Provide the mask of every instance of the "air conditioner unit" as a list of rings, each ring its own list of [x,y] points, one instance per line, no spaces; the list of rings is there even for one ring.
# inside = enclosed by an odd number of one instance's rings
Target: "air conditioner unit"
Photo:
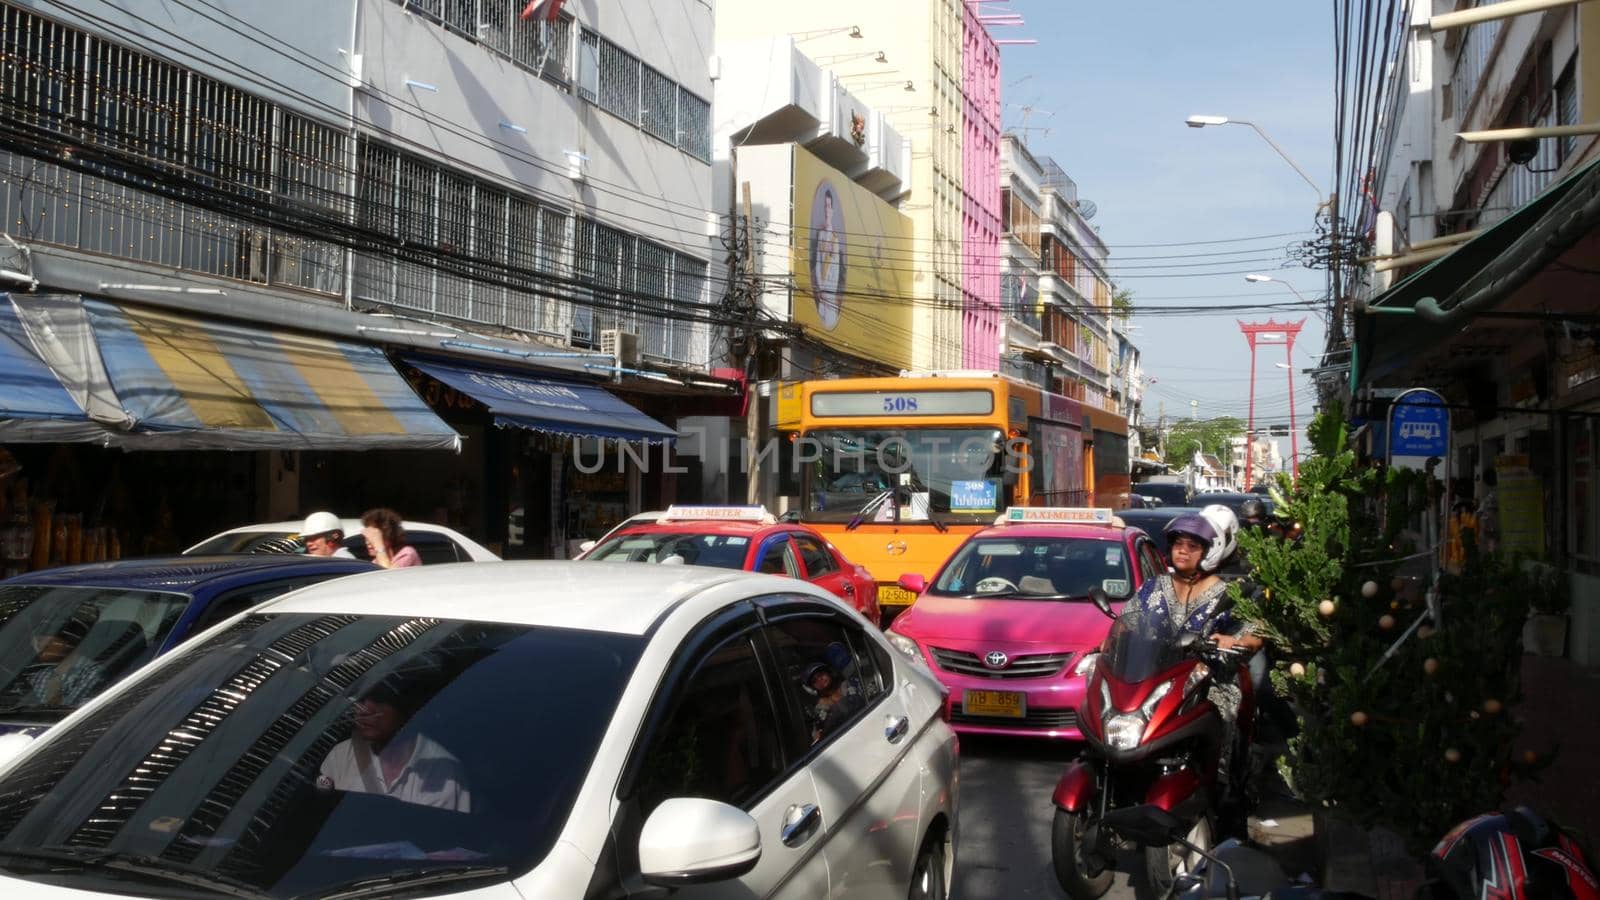
[[[612,329],[606,329],[601,332],[600,348],[602,353],[612,356],[619,367],[634,367],[639,363],[638,335],[634,332]]]

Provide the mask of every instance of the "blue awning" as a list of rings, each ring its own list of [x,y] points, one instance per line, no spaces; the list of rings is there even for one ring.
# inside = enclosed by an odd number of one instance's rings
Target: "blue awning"
[[[39,357],[8,295],[0,295],[0,442],[104,441],[109,435],[106,430],[89,419],[81,405],[75,400],[48,365]]]
[[[583,436],[650,441],[673,440],[677,433],[597,385],[538,376],[496,368],[407,356],[405,361],[429,376],[465,394],[487,407],[497,425]]]

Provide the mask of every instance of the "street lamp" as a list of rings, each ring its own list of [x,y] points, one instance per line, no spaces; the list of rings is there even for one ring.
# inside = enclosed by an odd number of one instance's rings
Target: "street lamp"
[[[1245,274],[1245,281],[1253,283],[1276,283],[1285,287],[1296,295],[1300,301],[1310,303],[1291,283],[1269,275],[1255,273]]]
[[[1317,192],[1319,200],[1326,196],[1320,187],[1288,156],[1286,152],[1263,131],[1260,127],[1249,121],[1233,119],[1224,116],[1206,115],[1191,115],[1185,121],[1190,128],[1202,128],[1207,126],[1234,125],[1245,125],[1251,127],[1264,140]]]

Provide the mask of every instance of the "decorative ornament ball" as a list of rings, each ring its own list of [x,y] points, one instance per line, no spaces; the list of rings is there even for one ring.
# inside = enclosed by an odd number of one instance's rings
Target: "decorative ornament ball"
[[[1302,663],[1297,662],[1290,664],[1289,671],[1291,676],[1297,678],[1302,678],[1306,673],[1306,668]]]
[[[1391,583],[1391,589],[1396,592],[1403,590],[1406,584],[1406,580],[1402,577],[1396,576]]]
[[[1461,759],[1461,755],[1460,751],[1454,748],[1448,748],[1444,754],[1445,762],[1452,764],[1458,763]]]
[[[1326,617],[1331,617],[1334,613],[1336,609],[1336,605],[1334,601],[1330,600],[1323,600],[1318,605],[1318,611],[1321,616]]]
[[[1526,750],[1523,755],[1522,758],[1525,764],[1530,765],[1536,764],[1539,760],[1539,756],[1536,751],[1530,750]]]
[[[1439,661],[1435,658],[1430,657],[1425,660],[1423,664],[1424,671],[1426,675],[1431,676],[1435,675],[1439,667]]]
[[[1391,601],[1389,607],[1392,611],[1400,609],[1400,603],[1397,601]]]
[[[1361,593],[1364,598],[1371,599],[1377,595],[1379,588],[1377,582],[1369,580],[1362,585],[1361,589]]]
[[[1386,614],[1379,618],[1378,622],[1380,629],[1388,631],[1393,628],[1396,623],[1394,616]]]
[[[1503,707],[1502,703],[1497,699],[1491,697],[1485,700],[1482,705],[1483,710],[1486,714],[1495,715],[1499,713]]]
[[[1367,713],[1358,710],[1351,714],[1350,719],[1352,725],[1359,727],[1363,727],[1369,722],[1369,717]]]
[[[1480,713],[1476,710],[1470,710],[1468,715],[1470,720],[1475,721],[1479,720],[1481,718]]]

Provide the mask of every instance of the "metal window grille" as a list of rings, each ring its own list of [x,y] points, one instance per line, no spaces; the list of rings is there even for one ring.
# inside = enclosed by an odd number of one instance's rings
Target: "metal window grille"
[[[356,189],[356,223],[359,229],[372,234],[374,238],[394,238],[398,233],[398,185],[399,155],[394,151],[363,136],[358,147],[358,165]],[[356,255],[353,289],[354,296],[386,302],[395,294],[396,261],[389,254],[379,251],[362,251]]]
[[[598,34],[588,29],[581,29],[577,60],[577,87],[580,97],[594,103],[598,102],[600,75],[600,38]]]
[[[1474,97],[1491,61],[1490,56],[1494,48],[1503,24],[1503,20],[1492,20],[1471,26],[1463,30],[1462,39],[1453,68],[1451,85],[1458,112],[1464,116]],[[1475,7],[1499,0],[1479,0],[1466,5]]]
[[[278,161],[278,201],[309,217],[341,222],[349,220],[350,202],[346,173],[348,137],[342,131],[324,126],[295,114],[282,114]],[[344,280],[344,250],[338,244],[277,232],[272,235],[272,282],[330,294],[342,293]]]
[[[468,261],[474,256],[472,225],[474,220],[474,184],[469,179],[440,168],[436,201],[437,257],[435,309],[438,313],[457,318],[470,318],[472,310],[470,277],[472,269]]]
[[[706,310],[707,264],[703,261],[679,254],[675,259],[673,278],[673,297],[679,309]],[[673,360],[688,365],[702,367],[709,365],[709,324],[705,322],[676,321],[671,324],[668,356]]]
[[[480,185],[476,187],[474,199],[473,256],[476,264],[471,275],[472,305],[467,315],[471,320],[494,324],[505,324],[507,290],[503,284],[507,281],[508,245],[507,221],[509,194]]]
[[[543,77],[564,85],[571,81],[572,61],[572,37],[576,22],[571,16],[563,15],[554,23],[547,22],[541,15],[527,20],[513,17],[510,53],[514,61],[527,68],[538,71]],[[593,85],[585,96],[591,100],[595,99]],[[590,36],[597,38],[593,32],[585,32]]]
[[[574,268],[578,283],[574,287],[572,303],[572,315],[569,321],[569,335],[573,345],[594,346],[598,339],[594,314],[596,302],[601,293],[594,288],[602,287],[604,280],[601,257],[602,226],[592,221],[580,219],[577,223],[574,253]]]
[[[444,0],[400,0],[402,5],[430,20],[438,22],[442,20],[444,8]]]
[[[678,93],[678,127],[677,146],[697,159],[709,162],[711,157],[710,104],[680,86]]]
[[[435,167],[414,157],[401,156],[399,167],[397,202],[398,237],[404,243],[399,255],[396,284],[392,302],[403,307],[432,311],[434,306],[434,270],[427,264],[428,254],[415,251],[407,252],[408,248],[427,248],[434,245],[436,220],[435,201],[439,173]]]
[[[639,296],[637,302],[640,312],[638,316],[639,346],[642,353],[657,357],[670,357],[670,326],[676,323],[661,314],[671,305],[669,288],[672,283],[671,268],[674,254],[668,248],[640,239],[637,243],[635,288]]]
[[[189,76],[188,180],[212,191],[240,194],[249,202],[263,202],[271,198],[273,143],[277,110],[273,104],[192,72]],[[266,231],[227,214],[191,207],[183,213],[187,233],[183,236],[180,266],[188,269],[255,282],[267,282],[268,238]]]
[[[541,208],[536,272],[560,279],[569,278],[573,272],[569,260],[569,250],[572,245],[571,224],[573,220],[564,211],[548,208]],[[542,332],[567,335],[572,323],[574,306],[570,300],[560,298],[570,296],[571,288],[563,281],[553,281],[551,288],[546,290],[541,306],[537,329]]]
[[[51,130],[71,131],[82,109],[82,81],[88,36],[81,32],[11,7],[5,7],[0,18],[0,51],[7,63],[0,75],[0,88],[6,108],[4,112],[8,119]]]
[[[641,92],[641,123],[644,130],[662,140],[672,143],[676,141],[677,84],[663,74],[647,66],[643,66]]]
[[[540,233],[540,208],[530,200],[514,196],[509,199],[508,217],[506,225],[508,261],[513,271],[512,279],[517,287],[507,294],[504,322],[510,328],[531,332],[539,330],[539,315],[542,302],[538,280],[531,274],[538,270],[538,260],[541,248]]]
[[[1575,85],[1573,65],[1569,64],[1557,81],[1554,89],[1556,114],[1556,125],[1569,125],[1576,124],[1578,120],[1578,97]],[[1577,136],[1566,136],[1557,140],[1557,159],[1564,163],[1571,155],[1576,146]]]
[[[631,123],[638,124],[640,119],[640,60],[602,37],[599,42],[599,77],[598,106]]]
[[[478,5],[477,0],[442,0],[442,21],[447,28],[473,39],[477,39]]]
[[[500,53],[510,55],[512,46],[513,36],[518,24],[526,24],[516,17],[517,7],[514,0],[477,0],[477,8],[474,34],[483,45]]]

